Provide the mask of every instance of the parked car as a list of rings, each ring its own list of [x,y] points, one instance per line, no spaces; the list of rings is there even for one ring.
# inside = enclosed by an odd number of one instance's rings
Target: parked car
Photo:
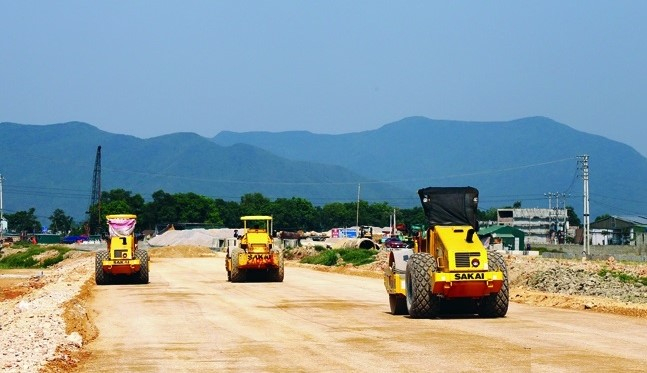
[[[387,248],[407,248],[408,246],[407,244],[396,237],[388,237],[384,242],[384,246]]]

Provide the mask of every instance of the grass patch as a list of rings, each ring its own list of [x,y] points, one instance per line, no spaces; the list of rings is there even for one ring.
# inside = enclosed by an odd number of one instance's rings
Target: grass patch
[[[640,277],[617,271],[612,271],[608,269],[604,268],[599,271],[598,275],[602,277],[611,276],[617,278],[621,282],[631,284],[635,284],[639,283],[647,287],[647,277]]]
[[[347,263],[352,264],[356,266],[367,264],[374,262],[377,252],[376,250],[356,249],[340,249],[339,254],[346,264]]]
[[[46,268],[60,262],[64,259],[64,255],[71,249],[64,246],[54,246],[42,247],[35,245],[30,245],[25,247],[24,251],[19,252],[6,256],[0,260],[0,268],[5,269],[30,268]],[[55,250],[59,253],[56,256],[45,259],[42,263],[33,258],[43,253],[50,250]]]
[[[338,257],[336,250],[328,250],[320,253],[316,255],[302,258],[300,262],[308,264],[316,264],[328,266],[333,266],[337,264]]]
[[[376,250],[356,249],[337,249],[333,250],[327,250],[319,252],[317,255],[306,257],[301,260],[301,263],[312,264],[316,264],[328,266],[333,266],[337,265],[340,258],[341,258],[344,264],[350,264],[357,266],[367,264],[374,262],[377,252]]]

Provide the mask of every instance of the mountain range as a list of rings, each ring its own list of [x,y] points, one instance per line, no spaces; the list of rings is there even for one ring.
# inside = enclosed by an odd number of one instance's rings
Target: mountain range
[[[561,197],[550,202],[573,206],[580,217],[582,209],[582,155],[589,156],[591,214],[647,215],[647,205],[641,198],[647,182],[647,159],[629,146],[606,138],[581,132],[545,117],[533,117],[504,122],[464,122],[411,117],[368,131],[331,135],[298,131],[276,132],[221,132],[212,139],[184,132],[144,139],[126,135],[105,132],[87,123],[75,122],[46,125],[0,123],[0,173],[3,178],[2,200],[5,214],[36,207],[36,213],[44,224],[54,209],[60,208],[79,221],[83,220],[91,198],[95,166],[100,166],[101,190],[122,188],[149,199],[153,192],[160,190],[170,193],[193,192],[210,197],[238,201],[243,194],[258,192],[271,199],[302,197],[317,205],[361,199],[370,202],[386,202],[397,207],[419,206],[416,190],[428,186],[474,186],[480,190],[480,208],[509,206],[518,201],[525,207],[548,207],[548,193]]]

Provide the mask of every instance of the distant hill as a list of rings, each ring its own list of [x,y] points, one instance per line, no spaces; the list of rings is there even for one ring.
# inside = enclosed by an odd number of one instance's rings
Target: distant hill
[[[405,201],[412,204],[417,204],[415,191],[424,186],[442,186],[471,185],[480,189],[480,207],[484,208],[511,205],[516,201],[522,201],[522,207],[548,207],[548,200],[544,193],[565,193],[567,205],[573,206],[582,219],[583,189],[576,156],[589,154],[590,172],[590,202],[592,218],[603,213],[626,215],[647,215],[647,204],[642,197],[647,186],[647,159],[627,145],[598,136],[578,131],[545,117],[533,117],[505,122],[469,122],[427,119],[423,117],[410,117],[375,130],[337,135],[314,134],[309,132],[251,132],[239,133],[224,131],[215,136],[213,142],[224,146],[243,143],[259,147],[282,157],[342,166],[367,178],[382,180],[408,192],[400,196],[390,196],[389,201]]]
[[[0,151],[0,174],[4,177],[3,190],[4,212],[9,213],[34,207],[39,218],[45,225],[54,209],[61,208],[78,222],[84,218],[91,198],[93,176],[97,147],[101,145],[101,178],[102,190],[121,188],[150,199],[153,192],[161,189],[168,193],[193,192],[214,198],[239,201],[242,194],[259,192],[271,199],[298,197],[308,198],[316,204],[323,204],[335,201],[354,201],[357,197],[357,183],[365,178],[340,166],[319,164],[309,161],[288,160],[260,148],[245,144],[221,146],[206,138],[190,133],[179,133],[146,139],[108,133],[85,123],[73,122],[51,125],[27,125],[11,123],[0,123],[0,137],[3,141]],[[379,201],[384,196],[400,195],[404,192],[393,186],[378,183],[362,186],[362,197],[367,200]]]
[[[647,205],[643,198],[647,183],[647,159],[627,145],[575,130],[547,118],[535,117],[506,122],[467,122],[434,120],[421,117],[411,117],[368,131],[336,135],[325,135],[306,132],[222,132],[211,140],[191,133],[178,133],[146,139],[104,132],[89,124],[77,122],[46,125],[0,123],[0,173],[3,178],[3,203],[5,214],[34,207],[42,222],[48,224],[48,217],[56,207],[81,222],[90,201],[96,149],[102,146],[102,190],[121,188],[150,199],[153,192],[161,189],[168,193],[193,192],[214,198],[238,201],[243,194],[259,192],[271,199],[300,196],[320,205],[336,201],[356,201],[359,189],[361,199],[370,202],[386,202],[399,207],[419,206],[416,191],[425,186],[475,186],[481,191],[480,208],[508,206],[520,200],[523,207],[548,207],[548,201],[544,193],[565,193],[570,204],[582,218],[582,183],[576,157],[587,153],[590,157],[591,218],[605,213],[621,215],[647,215]]]

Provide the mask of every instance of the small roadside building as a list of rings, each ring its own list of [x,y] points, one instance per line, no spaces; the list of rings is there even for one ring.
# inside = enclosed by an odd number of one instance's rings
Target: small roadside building
[[[647,217],[643,216],[611,216],[595,222],[590,223],[591,241],[591,245],[629,245],[633,246],[640,245],[644,246],[647,242]]]
[[[482,242],[487,241],[489,245],[502,244],[502,248],[508,250],[525,250],[525,233],[521,230],[511,226],[503,225],[493,225],[493,226],[482,228],[478,231],[478,235]]]

